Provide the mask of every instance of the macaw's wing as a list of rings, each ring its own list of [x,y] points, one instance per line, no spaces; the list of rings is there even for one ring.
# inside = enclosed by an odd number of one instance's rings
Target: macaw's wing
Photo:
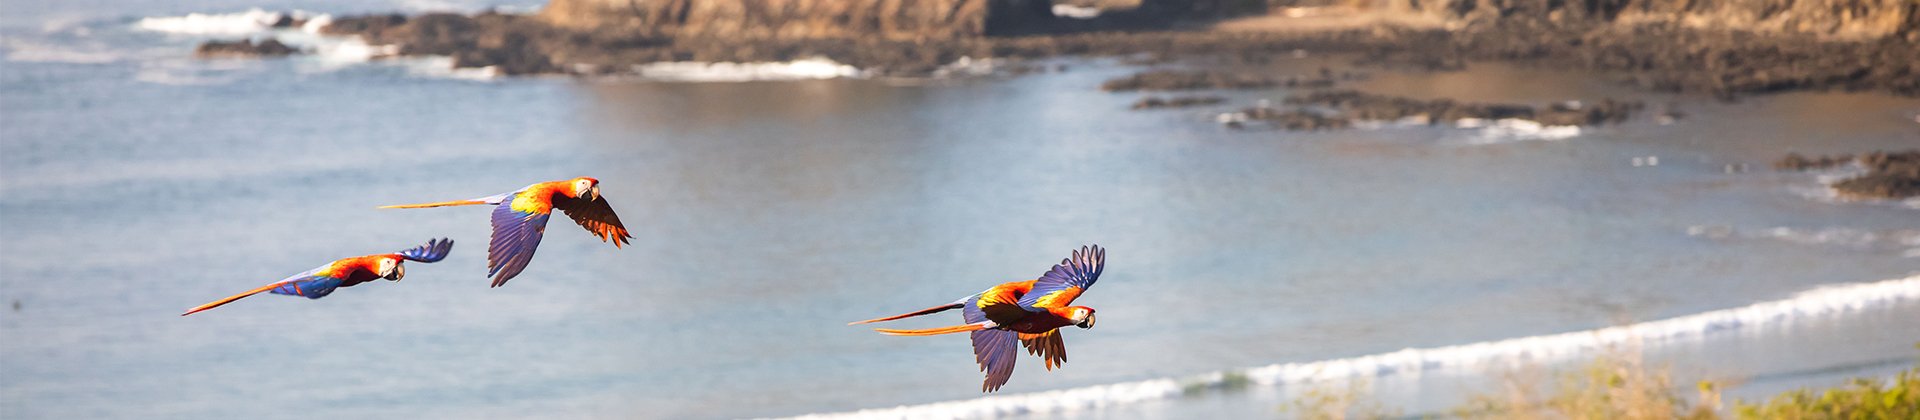
[[[1010,325],[1034,314],[1019,304],[1020,290],[1026,287],[1023,281],[994,286],[966,300],[966,307],[963,315],[969,323],[990,320],[999,325]]]
[[[408,260],[426,263],[438,262],[448,256],[453,242],[449,239],[442,238],[440,239],[431,239],[427,244],[417,247],[395,253]]]
[[[341,278],[316,275],[282,281],[278,286],[271,289],[271,293],[276,294],[300,296],[312,299],[317,299],[327,296],[347,281]]]
[[[1095,244],[1073,252],[1072,256],[1054,267],[1035,282],[1031,290],[1020,299],[1019,304],[1030,311],[1042,312],[1049,308],[1063,308],[1068,306],[1082,293],[1096,282],[1103,269],[1104,261],[1104,250]]]
[[[512,201],[505,201],[498,205],[492,213],[492,235],[490,241],[488,255],[489,276],[493,278],[492,287],[499,287],[522,271],[530,261],[541,239],[550,214],[517,211],[512,208]]]
[[[1042,358],[1048,371],[1058,366],[1062,366],[1066,360],[1066,351],[1062,335],[1059,330],[1055,329],[1041,334],[1019,334],[1019,339],[1030,354]]]
[[[997,390],[1009,380],[1017,360],[1016,341],[1019,333],[1000,329],[985,329],[971,332],[971,339],[977,363],[986,376],[982,389],[983,393]],[[991,298],[992,288],[987,291],[968,300],[963,309],[963,318],[970,325],[990,320],[988,308],[996,312],[1008,309],[1019,311],[1018,306],[1010,302],[997,302]]]
[[[277,294],[292,294],[311,297],[316,299],[329,293],[340,284],[341,279],[315,274],[330,267],[330,264],[270,284],[192,308],[181,314],[184,316],[221,306],[246,297],[261,293],[270,291]],[[280,290],[290,287],[302,293],[284,293]],[[328,286],[323,279],[329,279],[334,283]],[[312,295],[303,293],[314,293]]]
[[[986,376],[982,389],[983,393],[997,390],[1009,380],[1017,360],[1016,341],[1018,333],[1009,330],[989,329],[971,332],[971,339],[977,362]]]
[[[556,195],[553,200],[553,207],[562,210],[575,222],[604,241],[611,241],[617,248],[629,242],[630,235],[604,197],[594,199],[572,198]]]

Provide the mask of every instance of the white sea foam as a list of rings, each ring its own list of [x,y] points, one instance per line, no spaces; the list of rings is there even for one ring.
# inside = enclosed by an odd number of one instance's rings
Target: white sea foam
[[[1552,126],[1529,120],[1519,119],[1502,119],[1490,121],[1474,118],[1466,118],[1455,121],[1456,128],[1473,130],[1473,134],[1464,139],[1464,143],[1477,145],[1536,140],[1558,141],[1579,136],[1583,132],[1580,126]]]
[[[134,24],[137,29],[156,32],[190,35],[222,35],[227,36],[261,34],[275,30],[273,24],[285,17],[303,20],[309,20],[327,16],[300,11],[288,13],[270,12],[255,8],[243,12],[219,14],[194,13],[182,16],[142,18]]]
[[[1052,14],[1057,17],[1063,17],[1077,19],[1091,19],[1096,18],[1101,15],[1102,9],[1095,7],[1087,7],[1064,4],[1054,4],[1051,10]]]
[[[1182,378],[1167,378],[1022,394],[1000,395],[974,399],[838,413],[813,414],[797,417],[815,419],[973,418],[1069,412],[1177,397],[1191,389],[1224,388],[1240,382],[1269,386],[1371,376],[1376,377],[1446,370],[1477,369],[1566,360],[1629,344],[1647,347],[1711,335],[1783,326],[1805,320],[1848,314],[1920,299],[1920,274],[1902,279],[1825,286],[1798,293],[1790,298],[1642,323],[1598,329],[1433,348],[1415,348],[1358,357],[1308,362],[1278,364]]]
[[[864,74],[859,69],[824,58],[810,58],[786,62],[763,62],[745,63],[663,62],[635,66],[634,70],[643,78],[667,81],[698,82],[731,82],[825,79],[859,77]]]
[[[454,68],[450,57],[438,56],[399,57],[399,46],[368,44],[362,37],[323,35],[320,30],[334,21],[331,15],[297,11],[285,13],[253,9],[244,12],[223,14],[192,14],[181,16],[144,18],[135,23],[135,29],[153,32],[210,37],[250,36],[275,39],[308,53],[290,58],[304,72],[329,72],[369,63],[378,63],[403,67],[408,75],[426,77],[471,80],[491,80],[500,77],[496,68]],[[162,67],[144,66],[137,79],[145,82],[168,84],[219,84],[225,79],[192,74],[197,69],[175,65]],[[304,21],[299,27],[273,27],[285,16]]]

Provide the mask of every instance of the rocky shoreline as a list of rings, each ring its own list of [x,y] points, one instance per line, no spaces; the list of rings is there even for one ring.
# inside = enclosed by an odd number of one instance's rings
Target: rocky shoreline
[[[1389,25],[1315,31],[1254,32],[1211,30],[1201,24],[1185,30],[1164,29],[1173,25],[1132,15],[1124,23],[1060,25],[1051,32],[1028,25],[1015,36],[992,36],[988,29],[850,37],[826,30],[771,32],[763,36],[731,37],[669,26],[622,25],[590,27],[558,24],[541,16],[487,12],[475,14],[372,15],[337,18],[322,30],[329,35],[358,36],[373,44],[397,46],[399,54],[452,56],[455,67],[491,67],[503,75],[564,74],[586,76],[633,74],[636,66],[662,62],[767,62],[823,57],[881,76],[928,76],[963,58],[1032,59],[1066,56],[1148,57],[1147,62],[1204,58],[1256,63],[1302,53],[1348,53],[1357,55],[1356,66],[1443,72],[1457,70],[1474,61],[1507,61],[1553,68],[1596,70],[1614,75],[1619,81],[1655,91],[1703,93],[1731,100],[1739,95],[1808,90],[1868,91],[1920,97],[1920,32],[1903,32],[1875,38],[1846,39],[1788,32],[1695,27],[1660,21],[1630,24],[1519,13],[1497,19],[1483,18],[1458,28],[1425,28]],[[1248,85],[1237,81],[1194,80],[1170,73],[1136,80],[1142,90],[1160,86],[1232,87]],[[1271,78],[1273,84],[1318,85],[1338,77]]]

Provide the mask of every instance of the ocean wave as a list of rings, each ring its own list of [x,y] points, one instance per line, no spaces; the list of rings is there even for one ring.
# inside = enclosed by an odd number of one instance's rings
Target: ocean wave
[[[1579,136],[1582,132],[1581,126],[1571,126],[1545,125],[1535,121],[1520,119],[1500,119],[1491,121],[1474,118],[1466,118],[1455,121],[1456,128],[1472,130],[1472,135],[1462,139],[1466,144],[1479,145],[1538,140],[1555,141],[1568,139]]]
[[[974,399],[836,413],[808,414],[795,419],[971,418],[1070,412],[1178,397],[1192,390],[1235,387],[1245,383],[1268,386],[1316,382],[1357,377],[1379,377],[1435,371],[1517,366],[1526,364],[1567,360],[1624,345],[1650,346],[1713,335],[1788,325],[1800,321],[1853,313],[1920,299],[1920,274],[1900,279],[1824,286],[1801,292],[1790,298],[1648,322],[1589,330],[1431,348],[1411,348],[1393,352],[1339,359],[1271,365],[1218,372],[1182,378],[1165,378],[1032,393],[990,396]]]
[[[809,58],[785,62],[762,62],[742,63],[720,62],[715,63],[697,62],[661,62],[635,66],[634,70],[641,77],[654,80],[688,82],[733,82],[828,79],[861,77],[864,73],[851,65],[842,64],[827,58]]]
[[[1717,240],[1738,239],[1769,239],[1807,245],[1826,245],[1865,249],[1905,248],[1910,250],[1920,250],[1920,230],[1910,229],[1898,229],[1874,231],[1842,227],[1812,228],[1778,227],[1755,229],[1745,229],[1721,225],[1694,225],[1687,228],[1687,235]]]
[[[120,61],[126,58],[126,53],[93,45],[67,47],[48,43],[28,41],[19,39],[0,39],[0,50],[5,50],[5,60],[16,62],[51,63],[86,64],[102,64]]]
[[[290,19],[307,22],[301,29],[317,29],[332,19],[329,15],[309,13],[304,11],[282,12],[271,12],[255,8],[243,12],[206,14],[200,13],[192,13],[184,16],[150,17],[143,18],[134,23],[134,28],[146,31],[188,35],[210,35],[229,36],[263,34],[277,30],[275,24],[285,19]],[[323,21],[315,26],[315,21]]]
[[[333,15],[301,11],[270,12],[258,8],[236,13],[214,14],[195,13],[182,16],[150,17],[140,19],[132,26],[142,31],[205,37],[232,37],[239,36],[275,39],[306,52],[290,58],[302,72],[329,72],[370,63],[398,66],[409,76],[466,80],[492,80],[500,77],[496,68],[455,68],[451,57],[439,56],[400,57],[398,46],[369,44],[362,37],[321,34],[321,29],[334,21]],[[166,84],[221,84],[228,79],[195,76],[196,68],[173,66],[157,70],[143,64],[143,71],[136,79],[144,82]],[[300,22],[298,26],[279,25],[287,18]],[[212,67],[224,60],[198,61]]]

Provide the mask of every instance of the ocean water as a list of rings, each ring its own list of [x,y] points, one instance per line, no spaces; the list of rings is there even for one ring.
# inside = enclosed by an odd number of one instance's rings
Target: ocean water
[[[856,78],[708,83],[645,80],[495,79],[426,59],[367,62],[352,43],[286,33],[325,54],[273,61],[196,61],[187,57],[198,40],[263,35],[240,21],[248,9],[313,11],[476,10],[489,4],[219,0],[167,3],[99,1],[10,5],[0,24],[0,311],[0,418],[404,418],[725,418],[809,415],[1154,418],[1286,416],[1278,408],[1305,391],[1359,380],[1381,404],[1412,414],[1443,411],[1516,370],[1551,369],[1625,351],[1672,368],[1678,378],[1734,381],[1737,397],[1891,374],[1920,358],[1920,204],[1835,200],[1816,174],[1770,172],[1765,163],[1787,152],[1825,154],[1920,146],[1920,101],[1863,94],[1795,93],[1722,104],[1705,98],[1640,93],[1596,76],[1490,64],[1443,75],[1378,72],[1353,88],[1409,96],[1531,103],[1625,97],[1685,111],[1672,125],[1642,115],[1623,125],[1570,129],[1497,122],[1471,128],[1393,125],[1320,133],[1222,129],[1210,121],[1229,107],[1129,112],[1136,95],[1099,92],[1099,82],[1136,70],[1104,60],[1067,60],[1068,72],[916,82]],[[937,305],[1004,281],[1031,279],[1084,243],[1110,249],[1105,277],[1079,301],[1102,312],[1096,329],[1067,331],[1071,361],[1050,373],[1028,358],[1003,390],[985,398],[964,337],[886,337],[844,322]],[[572,176],[595,176],[636,238],[621,250],[557,221],[528,270],[502,289],[485,287],[486,209],[374,210],[378,205],[482,196]],[[346,256],[401,250],[437,236],[458,241],[446,262],[411,265],[407,279],[345,288],[323,300],[261,295],[184,319],[181,310]],[[1338,57],[1280,59],[1268,72],[1307,72]],[[1228,92],[1235,105],[1285,97],[1287,90]],[[181,23],[190,12],[218,14],[187,31],[144,22]],[[959,322],[945,315],[895,324],[920,328]],[[844,69],[812,61],[809,74],[845,75]],[[781,66],[733,66],[778,74]],[[1228,372],[1253,384],[1229,387]]]

